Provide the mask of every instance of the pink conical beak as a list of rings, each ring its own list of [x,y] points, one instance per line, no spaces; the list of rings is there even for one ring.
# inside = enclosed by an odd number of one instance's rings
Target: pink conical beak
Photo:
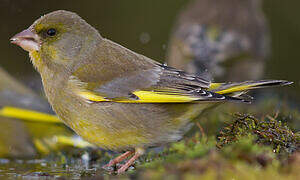
[[[31,29],[27,29],[17,34],[10,39],[11,41],[11,43],[15,44],[21,47],[25,50],[29,52],[32,51],[39,51],[40,49],[40,42],[38,35],[37,35],[30,30]]]

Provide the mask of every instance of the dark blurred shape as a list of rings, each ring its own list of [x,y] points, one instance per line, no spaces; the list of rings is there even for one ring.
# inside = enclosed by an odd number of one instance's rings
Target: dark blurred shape
[[[23,157],[31,157],[35,156],[37,152],[32,143],[28,132],[24,123],[14,119],[2,117],[0,117],[0,157],[14,157],[18,158]]]
[[[85,147],[90,145],[77,137],[76,137],[73,131],[72,131],[64,125],[54,116],[50,106],[45,99],[37,95],[30,89],[26,87],[12,77],[0,67],[0,143],[0,158],[4,157],[17,158],[31,158],[39,154],[48,154],[52,152],[65,149],[70,146],[77,147]],[[42,121],[39,120],[40,117],[35,117],[31,122],[30,117],[41,116]],[[18,118],[11,118],[14,111]],[[32,113],[29,111],[37,112],[39,113]],[[49,115],[49,122],[47,119]],[[40,113],[46,113],[44,114],[38,114]],[[6,115],[10,116],[5,117]]]
[[[46,113],[53,113],[49,104],[46,100],[42,98],[37,95],[30,89],[26,87],[22,84],[12,77],[0,67],[0,107],[6,106],[10,106],[22,108],[26,108],[32,110],[40,111]]]
[[[255,80],[260,78],[264,71],[265,61],[270,49],[268,28],[263,14],[261,8],[261,0],[197,0],[187,6],[187,8],[180,14],[172,36],[170,42],[167,61],[168,65],[185,70],[192,73],[196,73],[200,74],[207,71],[214,80],[221,81],[239,81],[252,79]]]
[[[12,118],[0,117],[0,157],[32,157],[37,153],[33,144],[29,133],[24,122]],[[18,82],[8,74],[0,67],[0,107],[7,106],[13,106],[23,108],[27,108],[31,107],[37,110],[48,112],[50,111],[50,107],[46,101],[42,101],[35,93]]]

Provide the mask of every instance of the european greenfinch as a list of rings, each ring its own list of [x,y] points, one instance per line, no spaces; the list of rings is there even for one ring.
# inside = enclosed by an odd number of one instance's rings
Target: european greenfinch
[[[130,50],[101,36],[98,31],[76,14],[68,11],[60,10],[43,16],[37,20],[27,29],[11,38],[11,42],[20,46],[29,53],[33,65],[41,75],[44,89],[50,103],[60,119],[86,140],[105,149],[116,151],[126,151],[125,153],[108,163],[105,167],[112,166],[133,155],[127,162],[118,169],[118,173],[124,172],[140,156],[144,153],[146,148],[163,145],[167,143],[180,140],[186,131],[191,127],[193,118],[197,116],[204,109],[217,103],[229,101],[246,102],[239,96],[247,90],[272,86],[290,84],[290,82],[279,80],[253,81],[238,83],[212,83],[203,78],[159,63],[151,59]]]
[[[179,16],[172,33],[167,56],[167,64],[173,67],[182,69],[190,73],[206,74],[212,79],[220,81],[241,81],[249,79],[256,80],[263,76],[265,63],[270,50],[269,33],[268,26],[261,8],[261,0],[228,0],[224,1],[220,0],[196,0],[189,4]]]

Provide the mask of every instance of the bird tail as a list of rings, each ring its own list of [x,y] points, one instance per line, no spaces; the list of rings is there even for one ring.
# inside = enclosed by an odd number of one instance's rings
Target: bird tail
[[[216,93],[228,96],[235,97],[239,98],[244,99],[243,95],[250,90],[254,89],[265,88],[271,87],[282,86],[288,85],[294,83],[292,82],[291,82],[283,80],[261,80],[259,81],[249,81],[241,82],[235,83],[237,82],[229,83],[211,83],[210,87],[208,90]],[[249,98],[252,99],[252,97],[248,96],[247,97],[249,101]]]

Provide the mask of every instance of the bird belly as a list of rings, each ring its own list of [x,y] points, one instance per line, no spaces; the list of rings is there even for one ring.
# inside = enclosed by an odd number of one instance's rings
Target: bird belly
[[[190,104],[186,103],[170,104],[145,104],[123,103],[108,102],[94,103],[89,103],[73,98],[54,104],[61,104],[61,106],[53,106],[56,112],[63,121],[79,135],[88,141],[104,149],[117,150],[126,150],[138,147],[144,147],[161,145],[167,143],[180,140],[182,136],[188,129],[191,120],[192,120],[207,106],[204,104]]]

